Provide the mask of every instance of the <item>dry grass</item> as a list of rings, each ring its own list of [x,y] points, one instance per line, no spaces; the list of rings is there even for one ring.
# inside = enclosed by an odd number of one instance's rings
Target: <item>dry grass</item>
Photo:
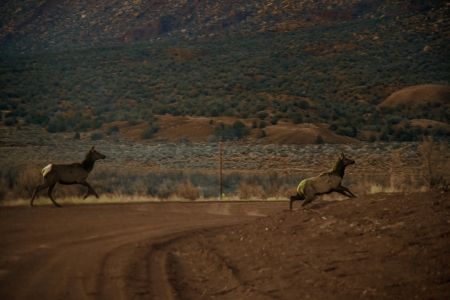
[[[390,188],[392,191],[396,191],[401,192],[408,190],[410,188],[406,185],[406,181],[407,179],[405,173],[404,175],[404,170],[405,166],[402,162],[401,157],[401,149],[397,149],[397,150],[392,151],[391,155],[390,174]]]
[[[420,150],[422,162],[421,171],[421,175],[427,184],[429,189],[440,189],[444,191],[450,191],[450,161],[448,144],[443,142],[437,143],[431,137],[424,140],[420,146]]]
[[[243,200],[258,199],[265,199],[267,198],[267,194],[263,187],[256,183],[251,184],[247,183],[243,183],[242,182],[238,189],[238,195],[239,199]]]
[[[13,191],[16,197],[21,198],[31,198],[35,188],[39,185],[43,183],[44,181],[42,177],[41,172],[38,168],[33,167],[29,167],[20,172],[15,181]]]
[[[185,183],[181,184],[178,185],[176,192],[176,194],[179,198],[193,201],[199,198],[200,194],[199,189],[192,184],[189,178],[188,178]]]

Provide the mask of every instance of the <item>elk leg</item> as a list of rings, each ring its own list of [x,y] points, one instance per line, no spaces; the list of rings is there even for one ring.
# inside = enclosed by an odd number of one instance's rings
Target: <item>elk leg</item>
[[[344,194],[342,194],[348,197],[352,198],[356,197],[349,189],[343,186],[339,186],[338,190],[335,191],[340,192],[345,192],[349,194],[350,195]]]
[[[34,207],[33,206],[33,202],[38,192],[50,186],[47,181],[41,185],[37,186],[34,191],[30,202],[30,206]]]
[[[336,192],[347,197],[352,197],[344,191],[340,190],[335,190],[335,192]]]
[[[312,202],[315,198],[315,194],[308,194],[305,196],[305,200],[303,204],[302,203],[302,207]]]
[[[304,200],[305,198],[303,194],[301,196],[298,192],[295,196],[291,196],[290,199],[290,209],[292,212],[292,203],[295,201],[300,200]]]
[[[96,198],[99,198],[98,194],[95,191],[86,181],[82,181],[84,182],[80,182],[80,184],[87,187],[88,189],[87,193],[86,194],[83,198],[84,199],[86,199],[90,193],[96,196]]]
[[[52,194],[54,188],[56,184],[55,182],[54,184],[50,186],[48,192],[48,196],[51,200],[55,206],[60,207],[62,206],[57,203],[56,202],[53,197]]]
[[[302,205],[302,207],[310,203],[315,199],[317,192],[312,186],[306,186],[304,190],[305,201],[304,202]]]

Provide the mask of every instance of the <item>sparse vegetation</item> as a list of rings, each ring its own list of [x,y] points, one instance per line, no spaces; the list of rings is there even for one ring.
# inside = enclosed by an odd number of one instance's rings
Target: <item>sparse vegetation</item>
[[[439,143],[435,142],[431,137],[424,139],[420,146],[420,152],[422,163],[421,170],[421,174],[429,189],[439,189],[446,192],[450,190],[450,155],[449,157],[450,150],[449,145],[443,142]]]
[[[386,15],[381,18],[368,17],[279,34],[265,33],[243,37],[230,32],[219,44],[214,37],[198,39],[171,38],[157,43],[147,42],[111,47],[27,55],[9,55],[1,61],[0,85],[5,87],[0,93],[3,110],[11,110],[3,117],[3,122],[10,126],[23,119],[25,124],[35,124],[45,127],[50,132],[90,131],[100,128],[104,123],[127,121],[132,125],[142,121],[155,122],[155,115],[230,116],[242,119],[253,117],[274,125],[281,119],[296,123],[324,123],[335,126],[334,133],[354,137],[358,131],[370,130],[380,132],[380,140],[415,141],[425,132],[425,128],[406,127],[403,121],[424,118],[447,123],[450,118],[450,112],[439,104],[425,105],[427,109],[413,110],[404,106],[377,109],[377,105],[393,92],[403,87],[433,82],[448,85],[448,72],[450,60],[439,33],[431,35],[409,30],[410,14],[396,16]],[[427,135],[448,136],[449,132],[440,128],[427,131]],[[431,20],[436,13],[423,19],[415,12],[409,12],[427,24],[441,24]],[[422,50],[427,46],[433,49],[433,54]]]
[[[100,132],[94,132],[90,135],[90,139],[93,141],[95,141],[103,139],[103,134]]]
[[[240,121],[236,121],[231,125],[220,123],[215,129],[215,135],[220,137],[224,140],[236,140],[241,138],[249,134],[250,130],[245,124]]]
[[[185,183],[179,184],[176,191],[177,196],[182,199],[185,199],[193,201],[199,198],[200,198],[199,188],[194,187],[189,178],[188,178]]]

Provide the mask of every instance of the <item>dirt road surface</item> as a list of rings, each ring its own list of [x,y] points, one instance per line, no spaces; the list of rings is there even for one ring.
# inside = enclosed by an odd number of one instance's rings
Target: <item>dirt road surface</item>
[[[333,202],[318,199],[305,209],[300,208],[301,202],[294,202],[294,211],[288,211],[289,202],[179,203],[154,203],[75,205],[56,208],[52,206],[0,208],[0,299],[446,299],[450,299],[450,195],[446,193],[423,193],[419,194],[380,194]]]
[[[156,246],[183,235],[187,232],[203,228],[214,228],[249,221],[285,208],[285,203],[157,203],[86,205],[66,206],[60,209],[52,206],[0,208],[0,299],[134,299],[134,294],[147,295],[151,298],[169,299],[171,291],[163,269],[164,257],[161,258]],[[151,286],[141,280],[151,280]],[[149,274],[140,274],[148,268]]]

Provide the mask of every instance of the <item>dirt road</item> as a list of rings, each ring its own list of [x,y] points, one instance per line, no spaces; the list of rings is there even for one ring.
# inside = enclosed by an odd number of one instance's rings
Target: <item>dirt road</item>
[[[156,299],[170,299],[171,289],[160,266],[163,261],[154,245],[172,240],[186,232],[202,228],[219,227],[248,221],[286,208],[285,203],[147,203],[143,204],[115,204],[67,206],[59,209],[52,206],[4,208],[0,208],[0,299],[133,299],[135,294],[144,295]],[[140,280],[149,278],[151,286]],[[148,270],[150,274],[140,274]]]
[[[448,193],[420,193],[416,194],[380,194],[339,201],[323,201],[319,199],[303,210],[296,201],[293,212],[287,211],[288,202],[183,203],[110,204],[69,206],[59,209],[52,206],[0,208],[0,299],[415,299],[450,299],[450,198]]]

